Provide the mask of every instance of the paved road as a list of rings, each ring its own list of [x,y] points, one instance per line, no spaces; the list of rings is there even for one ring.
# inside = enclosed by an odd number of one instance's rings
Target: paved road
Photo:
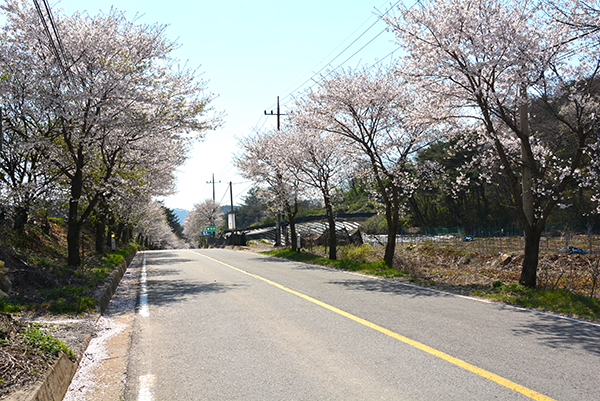
[[[574,321],[358,275],[241,252],[226,250],[183,250],[145,253],[147,306],[141,305],[135,321],[129,359],[126,400],[293,400],[525,400],[529,399],[586,400],[600,399],[600,326]],[[142,302],[146,299],[142,282]]]

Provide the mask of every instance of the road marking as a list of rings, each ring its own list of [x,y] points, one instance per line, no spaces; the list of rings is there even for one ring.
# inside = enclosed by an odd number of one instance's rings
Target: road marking
[[[155,380],[155,376],[151,374],[147,374],[139,377],[139,384],[138,401],[153,401],[152,389]]]
[[[146,262],[146,258],[144,253],[143,258],[142,270],[140,280],[141,285],[140,294],[140,301],[139,314],[143,317],[149,317],[148,295],[147,288],[147,281]]]
[[[193,252],[203,257],[233,269],[237,271],[262,281],[313,303],[368,327],[430,354],[464,369],[526,396],[537,401],[555,401],[554,399],[511,381],[505,378],[483,369],[431,347],[361,318],[304,294],[262,277],[200,253]]]

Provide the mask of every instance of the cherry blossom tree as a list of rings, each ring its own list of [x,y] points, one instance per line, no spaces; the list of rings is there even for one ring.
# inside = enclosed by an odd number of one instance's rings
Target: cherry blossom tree
[[[409,9],[399,9],[396,16],[384,18],[407,54],[401,58],[397,70],[429,103],[436,112],[430,115],[431,120],[461,120],[460,134],[467,132],[482,146],[478,159],[481,165],[498,163],[510,183],[513,204],[525,234],[525,252],[520,283],[535,288],[540,240],[546,221],[554,207],[559,203],[565,189],[580,167],[591,133],[597,129],[598,97],[592,89],[600,66],[592,35],[581,35],[581,29],[571,24],[579,13],[565,1],[491,0],[433,0],[421,2]],[[573,152],[564,158],[556,144],[544,140],[543,132],[530,132],[529,108],[533,100],[542,105],[553,118]],[[566,13],[562,21],[555,16],[557,3]]]
[[[142,208],[137,210],[139,217],[134,234],[148,239],[149,244],[156,249],[179,249],[187,247],[173,232],[167,222],[167,219],[160,203],[156,201],[150,201],[144,203]]]
[[[98,249],[101,249],[102,233],[106,232],[106,226],[107,220],[111,220],[122,226],[137,225],[138,213],[150,199],[175,193],[175,169],[184,161],[186,151],[183,143],[170,141],[152,146],[152,138],[144,138],[141,142],[148,142],[148,144],[138,145],[129,149],[117,162],[113,176],[106,184],[97,208],[95,208]]]
[[[183,224],[183,235],[193,244],[198,244],[199,239],[208,226],[215,226],[223,224],[223,214],[220,205],[211,199],[194,205],[193,208],[189,213]]]
[[[0,81],[0,91],[3,131],[2,146],[0,150],[0,181],[2,204],[12,212],[15,230],[21,232],[28,219],[32,208],[44,208],[61,194],[60,188],[53,184],[57,178],[56,172],[45,168],[47,164],[39,146],[35,143],[36,139],[53,129],[53,123],[46,111],[37,104],[27,93],[33,91],[43,91],[44,87],[34,78],[36,74],[31,74],[31,70],[36,68],[33,57],[27,43],[11,41],[12,31],[4,27],[0,32],[0,67],[2,74]]]
[[[165,37],[164,27],[156,25],[137,25],[126,20],[123,14],[113,9],[107,14],[93,16],[77,13],[70,17],[54,18],[64,46],[63,69],[58,63],[33,7],[18,1],[9,0],[3,9],[7,18],[8,45],[25,46],[31,54],[32,66],[29,72],[44,90],[28,91],[33,103],[49,113],[48,119],[54,127],[37,141],[51,167],[61,174],[70,194],[68,218],[68,262],[71,266],[79,264],[79,232],[117,174],[128,174],[118,168],[123,160],[133,160],[132,156],[142,154],[150,159],[163,146],[170,147],[169,143],[178,143],[185,156],[191,140],[202,138],[206,130],[214,128],[220,123],[219,117],[211,118],[207,116],[212,95],[205,93],[206,83],[196,77],[194,71],[179,67],[171,54],[177,45]]]
[[[291,124],[287,131],[287,162],[294,166],[294,171],[298,180],[307,186],[316,190],[322,198],[326,211],[329,230],[329,259],[335,260],[337,256],[337,244],[335,222],[333,207],[333,196],[335,191],[343,182],[352,168],[352,161],[348,147],[337,135],[323,131],[301,128],[302,118],[299,114],[301,110],[295,110],[290,113]],[[295,120],[299,120],[299,125],[294,125]]]
[[[242,176],[255,182],[255,186],[265,193],[269,193],[276,212],[282,211],[287,215],[290,227],[291,243],[292,250],[298,251],[298,245],[295,221],[298,211],[298,200],[304,189],[301,182],[298,178],[298,165],[290,162],[289,136],[282,131],[273,131],[271,132],[257,132],[239,141],[241,152],[235,159],[235,163]]]
[[[407,111],[413,107],[409,87],[403,85],[391,71],[380,69],[372,72],[368,70],[351,70],[335,72],[320,82],[318,89],[297,100],[293,123],[302,129],[322,131],[337,136],[338,140],[345,142],[352,149],[348,154],[352,156],[355,163],[365,170],[365,176],[372,178],[378,191],[378,198],[385,210],[385,215],[388,226],[388,236],[384,259],[389,266],[393,265],[397,233],[399,228],[400,208],[405,199],[417,187],[414,177],[410,172],[409,165],[411,156],[430,142],[432,133],[429,128],[411,120]]]

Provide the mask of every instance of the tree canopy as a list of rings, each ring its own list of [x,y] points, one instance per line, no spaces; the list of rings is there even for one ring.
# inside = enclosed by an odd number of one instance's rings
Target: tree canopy
[[[165,26],[139,24],[127,20],[124,14],[113,8],[110,12],[93,16],[78,12],[70,16],[59,14],[53,19],[61,42],[48,35],[40,21],[41,16],[29,2],[10,0],[0,8],[7,20],[0,33],[0,61],[4,74],[0,82],[0,92],[5,106],[4,121],[11,148],[11,162],[1,164],[7,197],[15,193],[12,183],[20,181],[25,188],[23,174],[29,174],[28,184],[30,188],[14,206],[29,208],[33,200],[51,195],[34,188],[45,188],[50,183],[60,189],[51,194],[68,204],[68,232],[69,265],[79,265],[79,231],[101,205],[127,223],[132,217],[131,208],[141,199],[147,202],[149,197],[169,194],[172,190],[175,169],[185,161],[192,141],[204,138],[206,131],[218,127],[221,116],[212,114],[210,104],[214,96],[206,91],[206,82],[197,77],[195,71],[180,65],[173,55],[176,43],[166,38]]]

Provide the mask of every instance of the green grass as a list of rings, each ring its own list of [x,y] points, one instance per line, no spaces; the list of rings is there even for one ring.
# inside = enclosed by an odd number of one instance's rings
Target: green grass
[[[17,304],[15,304],[3,299],[4,300],[0,300],[0,312],[9,313],[17,313],[23,310],[24,306]]]
[[[49,289],[40,290],[41,295],[46,300],[46,304],[51,312],[61,314],[82,313],[93,310],[95,307],[95,302],[90,296],[95,286],[87,285],[77,285],[75,286],[62,286]]]
[[[512,284],[508,285],[498,281],[488,290],[475,292],[475,295],[504,302],[509,304],[516,305],[531,309],[537,309],[574,316],[582,318],[600,319],[600,301],[599,299],[562,290],[534,289],[529,288],[516,284]]]
[[[103,255],[100,265],[86,269],[73,270],[67,266],[57,265],[42,260],[41,266],[59,276],[72,276],[78,284],[64,285],[58,285],[51,288],[38,289],[43,302],[36,304],[26,304],[17,302],[13,299],[0,300],[0,312],[11,313],[17,313],[25,310],[46,309],[53,313],[62,314],[78,314],[94,310],[96,303],[93,297],[93,293],[97,286],[103,282],[114,269],[118,265],[124,261],[126,256],[132,253],[137,249],[135,244],[130,244],[114,252]]]
[[[29,345],[40,350],[44,353],[50,355],[57,356],[61,351],[67,355],[72,361],[76,361],[76,356],[72,350],[61,341],[43,332],[37,327],[34,325],[27,328],[26,329],[23,335],[24,341]]]
[[[266,255],[307,263],[330,267],[342,270],[355,272],[382,277],[395,277],[405,275],[405,273],[389,267],[382,261],[380,261],[369,263],[358,262],[349,260],[337,260],[333,261],[323,257],[308,253],[300,252],[294,252],[290,250],[273,250],[271,251],[261,252]]]

